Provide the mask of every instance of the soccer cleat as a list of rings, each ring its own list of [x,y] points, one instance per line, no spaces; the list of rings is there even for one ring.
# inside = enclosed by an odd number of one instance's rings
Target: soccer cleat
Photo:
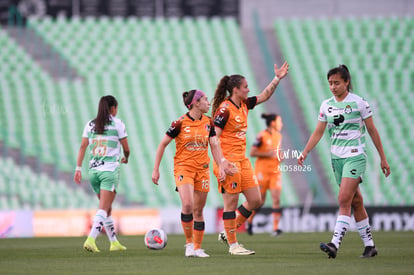
[[[248,235],[253,235],[253,232],[252,227],[253,227],[251,223],[248,223],[247,231]]]
[[[185,256],[188,257],[193,257],[194,255],[194,244],[192,243],[188,243],[184,246],[185,248]]]
[[[243,245],[239,244],[238,244],[231,246],[229,249],[229,253],[232,255],[251,255],[255,254],[255,251],[249,250],[243,247]]]
[[[194,250],[193,258],[194,257],[203,258],[210,257],[209,255],[205,253],[204,249],[196,249],[198,250]]]
[[[113,241],[115,242],[111,242],[110,247],[110,251],[122,251],[127,250],[127,248],[121,244],[120,243],[119,241]]]
[[[360,258],[367,258],[376,256],[378,253],[378,252],[375,246],[366,246],[364,251],[362,255],[361,254]]]
[[[336,246],[332,243],[320,243],[320,249],[324,252],[328,254],[329,258],[336,258],[337,250]]]
[[[282,230],[278,229],[274,231],[271,233],[272,238],[273,237],[279,236],[284,232]]]
[[[97,253],[95,252],[100,252],[100,251],[97,247],[95,241],[96,240],[91,237],[88,237],[84,243],[83,248],[88,251],[90,252]]]
[[[227,238],[225,231],[223,231],[219,233],[218,237],[218,241],[224,243],[228,246],[229,246]]]

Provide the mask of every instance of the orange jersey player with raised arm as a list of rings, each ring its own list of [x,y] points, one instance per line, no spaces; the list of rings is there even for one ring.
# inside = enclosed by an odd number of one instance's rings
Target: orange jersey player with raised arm
[[[222,150],[225,158],[234,163],[238,172],[231,176],[226,177],[225,181],[219,181],[219,191],[222,195],[224,204],[223,211],[223,218],[224,232],[220,232],[219,239],[223,241],[229,245],[229,253],[232,255],[250,255],[255,254],[255,251],[247,249],[238,243],[236,235],[236,229],[247,220],[253,210],[260,206],[261,202],[260,190],[249,159],[245,156],[246,150],[246,134],[248,125],[247,120],[249,110],[262,103],[268,100],[274,92],[281,79],[287,75],[288,71],[288,65],[285,61],[281,68],[274,66],[275,72],[275,77],[263,91],[259,95],[248,97],[249,89],[247,81],[242,75],[231,75],[222,77],[216,88],[214,99],[212,114],[214,114],[214,121],[216,133],[220,140]],[[238,201],[240,192],[247,198],[244,203],[237,208]],[[217,177],[218,170],[215,166],[214,172]]]

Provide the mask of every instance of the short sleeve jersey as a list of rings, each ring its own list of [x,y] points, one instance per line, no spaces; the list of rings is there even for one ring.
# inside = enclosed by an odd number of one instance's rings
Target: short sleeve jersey
[[[246,158],[245,154],[246,148],[246,135],[248,123],[248,114],[249,110],[254,108],[257,102],[257,98],[255,95],[254,97],[250,97],[239,106],[236,105],[231,99],[227,99],[222,102],[215,113],[214,122],[215,126],[221,128],[222,132],[220,138],[221,147],[224,157],[230,161],[240,161]]]
[[[88,138],[89,144],[90,160],[88,169],[100,171],[114,171],[119,165],[119,161],[121,154],[121,147],[120,140],[127,137],[127,132],[124,123],[118,118],[111,116],[109,124],[105,126],[105,130],[103,134],[97,134],[95,131],[95,121],[93,120],[89,121],[84,128],[82,137]]]
[[[174,166],[185,166],[192,170],[196,169],[208,168],[210,160],[208,153],[208,149],[209,137],[212,137],[216,135],[213,123],[210,117],[202,115],[201,119],[195,120],[188,113],[173,121],[166,133],[169,137],[175,139],[176,147],[176,151],[174,159]]]
[[[322,102],[320,109],[318,120],[322,122],[327,122],[328,130],[331,141],[331,156],[333,159],[344,158],[365,154],[365,137],[366,133],[364,120],[372,116],[372,111],[367,101],[359,96],[352,93],[349,93],[344,100],[340,102],[336,101],[335,97],[330,98]]]
[[[273,134],[267,130],[262,130],[257,136],[253,146],[257,148],[259,152],[268,152],[273,150],[276,151],[280,150],[281,146],[282,136],[279,132],[274,132]],[[270,172],[279,171],[278,167],[280,163],[279,159],[277,158],[257,157],[255,164],[256,171],[257,170],[265,172]]]

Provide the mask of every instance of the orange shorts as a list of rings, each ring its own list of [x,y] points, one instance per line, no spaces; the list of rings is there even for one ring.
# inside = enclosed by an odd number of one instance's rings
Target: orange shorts
[[[255,175],[251,165],[250,160],[246,158],[245,160],[233,162],[236,166],[239,172],[232,176],[226,175],[225,181],[218,182],[219,192],[222,193],[226,192],[229,193],[240,193],[249,188],[256,187],[258,186],[258,182]],[[217,166],[214,162],[214,167],[213,172],[217,178],[219,170]]]
[[[266,172],[256,171],[256,176],[259,183],[261,194],[266,193],[267,190],[279,190],[279,192],[282,188],[281,175],[281,173],[275,173],[274,171]]]
[[[210,173],[209,169],[201,169],[197,171],[192,171],[185,167],[177,167],[179,168],[174,168],[174,174],[176,186],[178,187],[185,184],[190,184],[194,186],[194,190],[202,192],[209,192],[210,188]]]

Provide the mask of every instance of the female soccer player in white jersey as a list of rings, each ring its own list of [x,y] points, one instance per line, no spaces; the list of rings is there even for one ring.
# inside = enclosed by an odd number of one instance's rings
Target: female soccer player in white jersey
[[[380,156],[382,171],[387,178],[390,174],[390,168],[387,162],[380,137],[373,121],[371,108],[366,100],[352,93],[351,77],[348,68],[343,64],[328,71],[327,78],[333,97],[322,102],[316,128],[310,137],[301,155],[298,160],[298,164],[302,165],[308,154],[317,144],[321,138],[327,125],[331,141],[331,156],[332,166],[339,189],[338,199],[339,211],[331,243],[320,243],[321,250],[328,254],[329,258],[335,258],[339,247],[345,234],[350,227],[351,219],[351,207],[353,210],[357,228],[361,238],[364,243],[365,249],[361,257],[365,258],[376,256],[378,252],[375,248],[367,213],[364,206],[361,192],[359,188],[366,166],[365,139],[365,128],[366,128]]]
[[[99,102],[98,111],[96,118],[88,122],[85,127],[83,132],[81,145],[79,150],[74,180],[77,184],[81,184],[81,168],[85,153],[88,146],[90,151],[89,174],[91,185],[99,200],[99,208],[94,218],[92,227],[88,236],[83,246],[85,250],[92,252],[101,252],[96,245],[95,240],[104,226],[110,243],[110,251],[126,250],[126,247],[120,244],[116,237],[114,223],[111,216],[112,204],[116,195],[116,191],[119,181],[119,161],[126,164],[130,153],[125,125],[121,120],[115,117],[118,110],[118,104],[116,98],[110,95],[102,97]],[[120,161],[121,153],[121,145],[123,150],[124,155]]]

